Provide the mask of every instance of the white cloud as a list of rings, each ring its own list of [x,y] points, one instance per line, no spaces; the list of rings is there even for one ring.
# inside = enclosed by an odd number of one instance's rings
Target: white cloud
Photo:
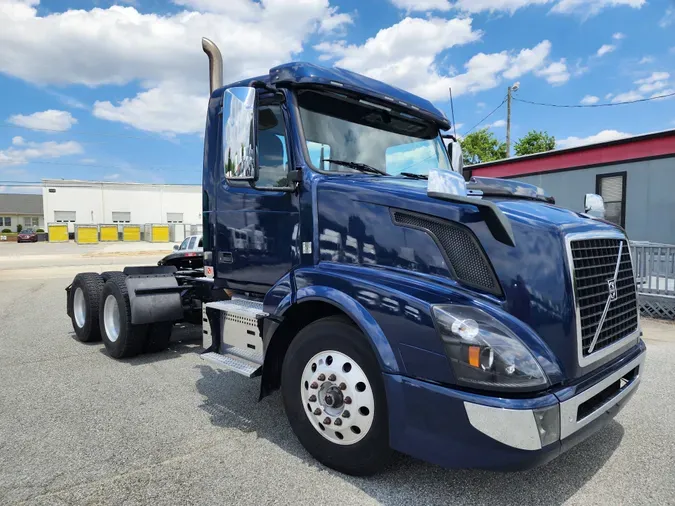
[[[477,108],[480,109],[484,109],[486,107],[486,103],[484,102],[477,102],[476,105]]]
[[[473,13],[478,13],[486,11],[492,12],[501,11],[512,13],[518,9],[532,5],[545,4],[550,3],[552,0],[456,0],[455,7],[463,11]]]
[[[83,152],[82,146],[77,142],[73,141],[61,142],[61,143],[52,141],[39,143],[26,141],[22,136],[15,136],[12,140],[12,146],[4,150],[0,150],[0,168],[9,165],[22,165],[38,159],[47,159],[79,154]]]
[[[452,6],[448,0],[391,0],[393,5],[408,12],[421,11],[430,11],[435,10],[442,11],[446,11],[450,10]]]
[[[549,56],[551,49],[551,44],[549,40],[544,40],[532,49],[523,49],[512,59],[510,68],[503,74],[506,79],[514,79],[541,67]]]
[[[567,68],[566,59],[562,58],[561,60],[552,63],[546,67],[535,71],[535,75],[545,78],[549,84],[556,85],[561,85],[568,81],[570,77],[570,74]]]
[[[140,93],[133,98],[128,98],[114,104],[109,101],[98,101],[94,104],[93,115],[99,118],[129,124],[141,130],[171,134],[185,134],[203,131],[205,124],[204,118],[206,103],[203,96],[186,93],[179,88],[174,87],[169,84],[163,84],[157,87]]]
[[[609,7],[625,6],[637,9],[647,4],[646,0],[559,0],[557,4],[552,8],[551,12],[567,14],[577,14],[585,18],[598,14],[602,10]]]
[[[609,100],[615,95],[612,93],[607,93],[604,98],[606,99],[604,100]]]
[[[585,105],[591,105],[595,104],[599,102],[599,97],[591,95],[585,95],[580,102],[580,104]]]
[[[503,120],[498,120],[489,125],[489,128],[504,128],[506,125],[506,121],[502,119]]]
[[[45,110],[47,111],[38,112],[28,115],[17,114],[9,117],[7,121],[12,124],[34,130],[43,130],[61,132],[69,130],[77,121],[70,112],[55,110]]]
[[[616,49],[615,45],[608,44],[604,44],[597,50],[596,55],[596,56],[600,57],[604,56],[604,55],[612,52]]]
[[[351,18],[340,13],[326,0],[176,0],[176,4],[197,10],[162,15],[140,12],[133,7],[113,6],[107,9],[73,10],[39,15],[36,7],[39,1],[19,2],[10,0],[0,8],[0,72],[38,84],[80,84],[93,87],[106,84],[119,85],[138,82],[142,89],[136,97],[129,97],[125,118],[140,116],[140,109],[131,114],[130,108],[147,106],[147,91],[156,90],[155,94],[168,90],[186,97],[201,97],[203,106],[197,111],[190,100],[185,106],[174,102],[182,111],[173,111],[179,116],[199,117],[200,121],[189,119],[194,132],[202,132],[207,93],[207,63],[200,44],[202,35],[212,38],[222,50],[226,82],[267,72],[270,67],[290,60],[301,51],[308,37],[315,33],[324,33],[343,27]],[[158,124],[157,120],[143,118],[143,125]],[[182,130],[172,125],[169,131]]]
[[[627,102],[644,99],[647,94],[654,93],[649,97],[652,98],[668,94],[666,88],[673,85],[670,81],[670,73],[662,71],[660,72],[654,72],[648,76],[634,81],[634,84],[637,85],[637,89],[632,90],[613,96],[612,103]]]
[[[625,34],[621,32],[617,32],[613,34],[612,37],[615,40],[621,40],[625,38]]]
[[[642,94],[636,91],[630,91],[621,93],[614,96],[611,103],[628,102],[638,100],[644,98]]]
[[[659,26],[664,29],[670,26],[675,20],[675,7],[668,7],[665,12],[663,17],[659,20]]]
[[[654,58],[650,56],[645,56],[637,63],[642,64],[647,64],[652,63],[654,62]]]
[[[319,21],[319,33],[324,33],[340,32],[345,30],[347,25],[353,25],[354,23],[353,17],[347,13],[339,13],[337,7],[330,7],[326,16]]]
[[[606,8],[621,6],[627,6],[635,8],[639,8],[646,4],[646,0],[456,0],[454,6],[460,10],[471,13],[490,12],[508,12],[512,14],[517,10],[524,7],[554,3],[551,12],[561,14],[574,14],[586,18],[594,15]],[[414,4],[414,0],[391,0],[395,3]],[[440,2],[442,0],[423,0],[423,3]]]
[[[517,53],[506,51],[491,54],[477,53],[464,64],[464,71],[458,74],[440,69],[435,61],[441,52],[452,47],[476,41],[483,34],[473,30],[471,18],[440,19],[436,18],[423,19],[407,17],[398,23],[381,31],[361,45],[348,45],[344,41],[320,43],[313,47],[320,52],[321,60],[335,60],[337,66],[346,68],[392,84],[432,100],[440,100],[446,97],[450,86],[455,97],[493,88],[500,84],[504,78],[512,79],[541,68],[545,65],[552,46],[546,39],[531,49],[523,49]]]
[[[650,98],[654,98],[666,96],[675,94],[675,88],[668,88],[659,91],[651,95]],[[672,97],[667,97],[670,98]]]
[[[556,144],[558,148],[568,148],[583,145],[604,142],[629,137],[633,134],[626,133],[615,130],[604,130],[596,134],[583,138],[572,136],[565,139],[561,139],[557,140]]]

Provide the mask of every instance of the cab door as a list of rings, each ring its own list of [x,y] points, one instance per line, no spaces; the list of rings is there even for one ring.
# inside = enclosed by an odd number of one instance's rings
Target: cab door
[[[223,174],[222,183],[218,189],[217,212],[217,236],[216,247],[217,277],[225,282],[231,289],[264,293],[268,290],[294,266],[299,263],[297,237],[299,218],[298,194],[289,190],[288,172],[293,165],[288,144],[288,115],[279,99],[261,99],[258,109],[257,149],[258,155],[259,179],[253,186],[247,181],[227,181]]]

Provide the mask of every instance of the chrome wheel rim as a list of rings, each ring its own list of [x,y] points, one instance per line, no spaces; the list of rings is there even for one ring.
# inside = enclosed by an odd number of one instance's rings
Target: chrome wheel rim
[[[73,310],[76,324],[79,328],[83,328],[85,324],[86,320],[86,310],[85,299],[84,294],[82,288],[78,287],[75,291],[73,301]]]
[[[374,398],[372,388],[365,373],[356,361],[341,352],[327,350],[317,354],[308,361],[302,373],[300,389],[305,412],[313,427],[325,438],[338,445],[352,445],[362,440],[368,433],[372,426],[374,415]]]
[[[107,296],[104,305],[104,328],[109,341],[114,342],[118,339],[120,332],[120,318],[119,307],[116,299],[112,294]]]

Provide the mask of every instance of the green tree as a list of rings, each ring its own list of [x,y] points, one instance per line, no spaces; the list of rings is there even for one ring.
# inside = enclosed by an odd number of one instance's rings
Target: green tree
[[[471,133],[467,135],[460,141],[463,152],[464,164],[469,165],[498,160],[506,158],[506,143],[500,142],[492,132],[486,128]]]
[[[532,130],[516,142],[514,148],[515,154],[519,156],[549,151],[555,149],[556,144],[555,137],[550,135],[544,131]]]

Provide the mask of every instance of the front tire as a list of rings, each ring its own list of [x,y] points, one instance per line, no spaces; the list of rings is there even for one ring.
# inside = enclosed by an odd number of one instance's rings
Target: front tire
[[[74,331],[78,340],[82,342],[94,342],[101,339],[101,335],[99,329],[99,306],[100,298],[104,283],[100,275],[96,273],[81,273],[75,276],[70,292],[70,306],[72,309],[71,319]]]
[[[132,325],[131,320],[131,311],[125,278],[121,276],[112,276],[106,281],[101,294],[101,315],[99,321],[101,337],[108,352],[113,358],[129,358],[142,353],[146,342],[148,325]]]
[[[315,321],[299,332],[286,353],[282,370],[282,393],[285,409],[290,425],[303,446],[321,463],[340,472],[353,475],[368,475],[379,471],[385,464],[391,452],[389,447],[387,403],[379,365],[365,335],[347,319],[341,316],[332,316]]]

